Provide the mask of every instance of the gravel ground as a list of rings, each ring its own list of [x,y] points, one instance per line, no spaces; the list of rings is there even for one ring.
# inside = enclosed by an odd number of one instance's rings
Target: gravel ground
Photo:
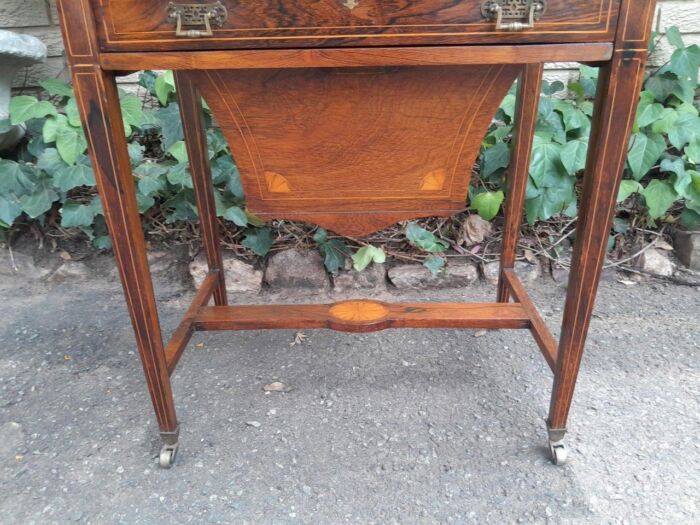
[[[700,382],[698,378],[700,290],[656,283],[627,286],[611,279],[603,284],[570,420],[570,464],[559,469],[548,461],[544,425],[552,376],[526,332],[392,331],[360,336],[321,331],[305,333],[307,340],[294,345],[295,332],[251,332],[236,334],[196,334],[173,379],[181,427],[181,451],[175,468],[161,471],[156,465],[159,440],[121,294],[113,278],[52,284],[30,284],[6,277],[0,280],[0,485],[0,521],[4,524],[94,523],[103,524],[251,523],[255,524],[426,523],[697,523],[700,507]],[[164,326],[172,330],[191,294],[174,282],[158,284]],[[553,327],[559,320],[564,290],[544,280],[534,295]],[[490,298],[493,292],[485,286],[463,292],[470,299]],[[280,380],[291,389],[285,393],[265,393],[262,386]]]

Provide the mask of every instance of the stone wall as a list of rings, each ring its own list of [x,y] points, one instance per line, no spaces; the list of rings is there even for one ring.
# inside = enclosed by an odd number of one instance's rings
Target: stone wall
[[[46,63],[29,68],[14,82],[17,88],[35,86],[40,79],[65,76],[67,72],[62,54],[62,45],[55,8],[55,0],[0,0],[0,28],[13,30],[17,32],[31,34],[40,38],[49,46],[49,57]],[[659,15],[656,27],[660,30],[671,25],[677,25],[685,35],[686,42],[700,44],[700,0],[659,0]],[[548,78],[566,80],[575,72],[575,64],[562,64],[548,70],[547,74]],[[664,63],[668,58],[671,49],[664,44],[652,61],[656,64]],[[122,80],[128,84],[134,82],[133,76]]]

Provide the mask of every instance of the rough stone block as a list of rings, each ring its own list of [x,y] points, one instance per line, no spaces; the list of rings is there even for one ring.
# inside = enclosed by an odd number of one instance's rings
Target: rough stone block
[[[338,292],[346,292],[356,290],[374,290],[386,288],[386,268],[384,264],[372,264],[362,272],[358,272],[354,270],[342,271],[333,277],[334,290]]]
[[[224,255],[223,262],[223,268],[225,281],[228,294],[255,294],[260,292],[262,286],[263,276],[263,272],[254,268],[253,266],[229,255]],[[202,283],[208,272],[208,267],[205,254],[201,253],[189,264],[189,270],[195,287],[198,288]]]
[[[700,231],[694,232],[690,232],[678,230],[674,234],[674,246],[677,257],[686,267],[696,271],[700,271]]]
[[[270,258],[265,275],[265,281],[274,289],[327,290],[330,286],[328,275],[325,269],[323,258],[318,251],[312,250],[290,249],[278,253]]]
[[[479,279],[479,273],[476,265],[469,263],[452,263],[447,266],[444,271],[436,275],[424,266],[415,264],[406,264],[395,266],[388,271],[389,280],[399,289],[408,290],[441,289],[466,287]]]

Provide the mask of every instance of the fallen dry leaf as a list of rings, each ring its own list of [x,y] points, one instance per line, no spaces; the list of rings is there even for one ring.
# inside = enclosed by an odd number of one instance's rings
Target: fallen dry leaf
[[[202,348],[204,347],[204,343],[198,343],[194,346],[197,348]]]
[[[59,255],[64,261],[68,261],[72,260],[72,256],[65,250],[61,250],[59,254]]]
[[[492,226],[490,222],[484,220],[478,215],[470,215],[462,224],[457,240],[457,244],[461,245],[465,244],[468,246],[481,243],[492,233]]]
[[[288,389],[287,385],[281,382],[275,382],[268,384],[264,385],[263,390],[267,392],[284,392],[288,391]]]
[[[308,337],[304,333],[300,332],[296,332],[295,338],[291,344],[290,342],[290,346],[295,346],[301,344],[302,344],[307,341]]]
[[[69,361],[72,360],[72,357],[67,354],[63,354],[65,355],[63,357],[65,361]]]
[[[655,245],[656,248],[665,251],[673,251],[674,249],[672,245],[665,241],[657,241]]]

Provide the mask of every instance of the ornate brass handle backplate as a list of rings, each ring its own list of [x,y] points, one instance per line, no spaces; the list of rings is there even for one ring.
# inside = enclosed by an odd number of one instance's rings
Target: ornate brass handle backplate
[[[546,0],[487,0],[482,5],[482,15],[487,19],[496,21],[496,30],[501,31],[516,32],[534,28],[536,21],[545,13],[547,6]],[[505,22],[505,20],[515,20],[510,22]]]
[[[172,2],[168,5],[167,11],[169,20],[176,23],[176,37],[197,38],[213,36],[212,26],[217,27],[222,27],[226,20],[228,15],[226,7],[219,1],[209,4],[176,4]],[[183,29],[183,26],[189,27],[196,26],[203,26],[205,29]]]

